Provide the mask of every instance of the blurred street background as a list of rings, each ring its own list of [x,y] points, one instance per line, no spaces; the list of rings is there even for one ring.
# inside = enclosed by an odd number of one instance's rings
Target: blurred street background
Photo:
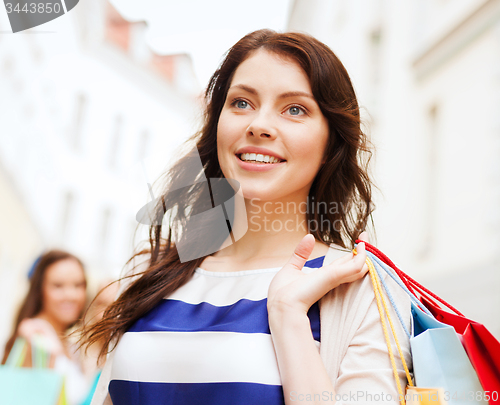
[[[81,0],[72,11],[46,24],[13,34],[5,12],[0,12],[0,352],[10,332],[17,305],[26,292],[28,269],[45,248],[60,247],[77,255],[85,262],[91,283],[97,285],[101,279],[117,278],[137,243],[147,237],[147,226],[137,228],[136,212],[151,199],[148,183],[152,185],[178,151],[182,142],[199,128],[203,91],[226,50],[246,33],[260,28],[311,33],[332,48],[350,73],[361,106],[364,128],[374,144],[373,173],[377,187],[375,213],[376,243],[398,266],[500,338],[500,70],[500,0],[286,0],[238,2],[224,0],[198,1],[146,0]]]

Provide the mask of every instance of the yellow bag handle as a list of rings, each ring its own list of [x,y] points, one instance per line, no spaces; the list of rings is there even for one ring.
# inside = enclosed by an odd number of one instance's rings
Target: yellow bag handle
[[[381,321],[385,339],[389,354],[398,391],[401,405],[405,405],[405,396],[403,393],[398,374],[395,360],[390,340],[387,326],[384,314],[385,313],[389,322],[391,329],[400,357],[401,358],[409,386],[413,387],[413,382],[411,377],[404,357],[400,345],[391,317],[390,317],[386,302],[383,295],[379,278],[371,259],[367,256],[366,261],[374,290],[377,306]],[[353,249],[354,254],[357,254],[356,249]]]

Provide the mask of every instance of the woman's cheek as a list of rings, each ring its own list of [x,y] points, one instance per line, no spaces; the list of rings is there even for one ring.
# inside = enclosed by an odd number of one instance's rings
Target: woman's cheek
[[[83,310],[83,307],[86,301],[86,290],[84,290],[86,289],[82,290],[80,298],[80,304]]]
[[[62,300],[62,289],[60,288],[51,286],[47,289],[46,296],[46,300],[49,304],[53,304],[57,303]]]

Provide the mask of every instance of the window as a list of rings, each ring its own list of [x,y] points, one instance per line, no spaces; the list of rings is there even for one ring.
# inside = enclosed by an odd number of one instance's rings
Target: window
[[[114,121],[110,143],[109,158],[109,166],[112,168],[116,167],[117,163],[118,152],[122,135],[123,127],[123,119],[121,115],[117,115]]]
[[[67,191],[64,195],[61,213],[61,240],[64,240],[68,234],[71,220],[71,215],[73,214],[74,206],[74,199],[75,201],[74,195],[71,191]]]
[[[99,244],[98,248],[101,254],[105,253],[107,247],[110,231],[110,227],[112,215],[112,210],[107,206],[102,212],[101,217],[99,235],[97,239]]]
[[[437,246],[434,242],[436,230],[438,195],[439,189],[438,187],[439,175],[438,171],[439,167],[439,153],[438,149],[439,141],[439,109],[437,105],[432,105],[428,112],[428,126],[426,147],[426,157],[423,163],[427,166],[423,170],[425,178],[425,199],[423,213],[423,221],[425,225],[423,235],[424,235],[422,247],[419,255],[422,260],[429,258],[432,253],[433,246]]]
[[[87,104],[87,99],[85,94],[79,93],[76,98],[74,113],[72,127],[70,133],[70,144],[75,150],[79,150],[81,147],[82,132]]]
[[[140,135],[139,138],[137,149],[137,157],[139,161],[141,161],[145,159],[147,155],[149,149],[149,145],[151,136],[148,130],[143,130]]]

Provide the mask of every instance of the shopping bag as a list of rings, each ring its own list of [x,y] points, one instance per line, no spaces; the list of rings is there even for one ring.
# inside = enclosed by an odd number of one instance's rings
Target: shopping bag
[[[33,345],[32,359],[34,367],[32,368],[21,367],[26,355],[27,344],[24,339],[17,339],[12,349],[6,364],[0,367],[0,404],[5,405],[67,405],[64,387],[64,377],[56,372],[46,368],[39,361],[47,356],[43,354]]]
[[[500,404],[500,342],[481,324],[467,318],[451,305],[430,291],[403,272],[384,254],[370,244],[366,244],[366,249],[396,272],[407,288],[412,291],[425,306],[439,321],[453,327],[457,333],[475,370],[484,390],[484,396],[490,405]],[[449,310],[443,310],[443,306]]]
[[[421,300],[434,316],[438,320],[446,324],[453,326],[457,334],[458,334],[471,362],[475,369],[490,404],[500,404],[500,342],[487,330],[485,326],[469,319],[461,315],[451,313],[442,309],[439,305],[428,298],[422,295]]]
[[[440,322],[435,319],[406,287],[388,265],[383,262],[367,248],[367,261],[376,273],[384,288],[387,295],[404,327],[403,321],[392,297],[391,293],[383,279],[381,273],[385,271],[410,295],[411,301],[412,330],[409,334],[415,381],[416,386],[425,390],[419,393],[428,392],[427,399],[421,398],[417,402],[413,395],[412,403],[423,403],[427,400],[433,403],[465,404],[478,403],[483,404],[487,403],[476,373],[453,327]],[[406,389],[408,394],[416,394],[411,385]],[[472,392],[475,397],[470,401]]]
[[[487,404],[486,400],[482,397],[483,391],[477,375],[453,327],[440,322],[433,317],[427,314],[412,302],[413,332],[410,342],[416,386],[442,388],[445,394],[444,399],[450,404],[472,404],[476,403]]]

